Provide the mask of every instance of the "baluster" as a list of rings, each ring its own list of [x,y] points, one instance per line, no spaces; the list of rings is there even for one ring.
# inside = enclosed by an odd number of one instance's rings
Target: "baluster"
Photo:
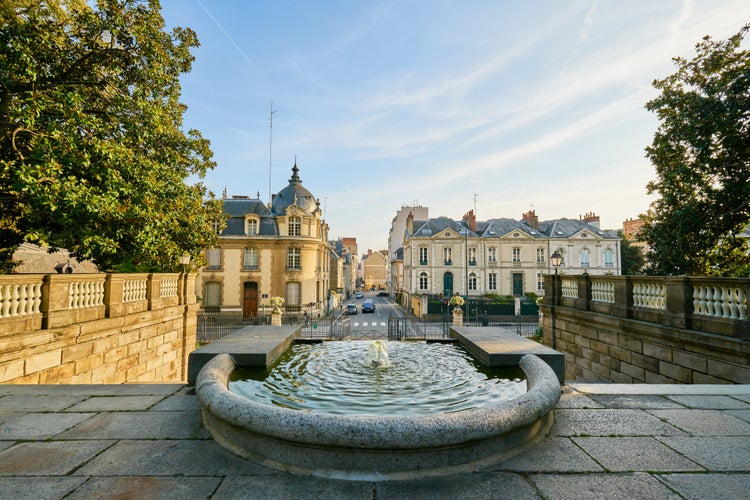
[[[731,300],[727,293],[727,289],[725,287],[721,287],[720,303],[721,307],[722,313],[721,317],[725,318],[729,318],[730,316],[729,300]]]
[[[716,285],[713,289],[713,298],[714,316],[721,317],[722,313],[721,304],[721,289]]]
[[[739,320],[743,321],[747,321],[747,304],[746,300],[747,300],[746,294],[743,288],[737,288],[737,300],[738,314]]]

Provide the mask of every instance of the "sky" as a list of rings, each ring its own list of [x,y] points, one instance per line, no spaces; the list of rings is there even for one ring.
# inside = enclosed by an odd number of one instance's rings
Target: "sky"
[[[645,187],[656,175],[645,154],[659,123],[644,105],[658,94],[651,83],[674,72],[673,57],[693,58],[695,45],[706,35],[718,40],[728,38],[750,21],[750,3],[746,0],[613,0],[519,1],[445,0],[161,0],[166,27],[190,27],[200,40],[191,72],[181,77],[185,129],[197,129],[210,141],[217,167],[202,180],[214,194],[260,196],[264,201],[287,185],[296,159],[303,185],[319,200],[332,238],[357,237],[359,253],[387,248],[388,232],[396,212],[404,205],[428,206],[430,217],[447,216],[457,220],[474,208],[478,219],[519,218],[532,208],[541,219],[578,218],[590,211],[601,217],[601,228],[618,229],[625,220],[646,212],[653,198]]]

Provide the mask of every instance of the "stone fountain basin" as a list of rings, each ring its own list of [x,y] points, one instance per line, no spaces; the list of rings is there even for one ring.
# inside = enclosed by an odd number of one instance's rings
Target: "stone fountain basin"
[[[548,432],[553,422],[553,409],[560,398],[560,386],[557,374],[542,360],[534,354],[523,355],[519,364],[527,378],[527,392],[517,398],[500,403],[498,407],[432,415],[402,416],[337,415],[294,410],[268,405],[234,394],[228,390],[228,382],[237,365],[230,354],[218,354],[202,367],[197,377],[196,392],[202,408],[204,424],[218,443],[235,454],[271,468],[295,474],[358,480],[392,480],[474,471],[503,461],[541,440]]]

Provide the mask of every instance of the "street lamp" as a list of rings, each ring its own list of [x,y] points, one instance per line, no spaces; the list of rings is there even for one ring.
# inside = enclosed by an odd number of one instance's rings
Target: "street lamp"
[[[185,253],[180,257],[179,262],[183,267],[183,273],[187,273],[187,266],[189,265],[191,258],[190,254],[186,253]]]
[[[552,328],[551,336],[552,342],[552,349],[556,349],[556,307],[558,298],[557,287],[557,280],[558,268],[562,262],[562,255],[556,250],[550,257],[550,262],[555,270],[555,276],[553,277],[552,304],[551,302]]]
[[[551,264],[555,269],[555,274],[559,273],[558,272],[558,267],[561,265],[562,261],[562,255],[557,251],[556,251],[550,256],[550,260]]]

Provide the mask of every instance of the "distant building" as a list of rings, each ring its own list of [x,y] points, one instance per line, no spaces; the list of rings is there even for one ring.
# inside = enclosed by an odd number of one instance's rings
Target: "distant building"
[[[374,252],[368,249],[368,253],[362,257],[363,281],[363,285],[365,289],[384,289],[386,285],[387,250],[383,250]]]
[[[28,274],[77,273],[99,273],[97,266],[93,262],[84,260],[79,262],[75,258],[71,258],[68,251],[63,249],[59,249],[51,253],[45,248],[29,243],[22,243],[14,253],[13,260],[20,263],[14,270],[14,274]]]
[[[303,186],[295,163],[288,185],[274,196],[270,207],[258,198],[235,196],[223,199],[223,210],[227,219],[226,227],[219,235],[217,247],[206,250],[207,266],[200,272],[199,279],[203,311],[240,316],[247,318],[270,312],[270,297],[278,296],[285,299],[284,310],[288,313],[308,312],[315,316],[325,314],[330,308],[330,283],[332,247],[328,242],[328,226],[321,217],[320,202]]]
[[[429,209],[420,205],[415,205],[411,206],[403,205],[397,212],[392,221],[388,239],[388,260],[386,270],[387,274],[386,279],[386,287],[391,294],[398,292],[403,286],[403,246],[406,235],[405,232],[408,218],[423,220],[429,218]]]
[[[619,275],[621,271],[620,256],[620,239],[614,232],[598,229],[598,216],[587,214],[586,220],[562,219],[540,221],[534,211],[523,214],[522,221],[500,217],[478,222],[472,210],[458,221],[446,217],[430,218],[425,220],[407,219],[406,229],[407,237],[403,247],[404,289],[410,295],[448,295],[480,296],[488,293],[502,295],[520,296],[530,292],[540,295],[544,294],[544,275],[555,272],[548,258],[557,251],[563,260],[558,272],[576,274],[582,273]]]

